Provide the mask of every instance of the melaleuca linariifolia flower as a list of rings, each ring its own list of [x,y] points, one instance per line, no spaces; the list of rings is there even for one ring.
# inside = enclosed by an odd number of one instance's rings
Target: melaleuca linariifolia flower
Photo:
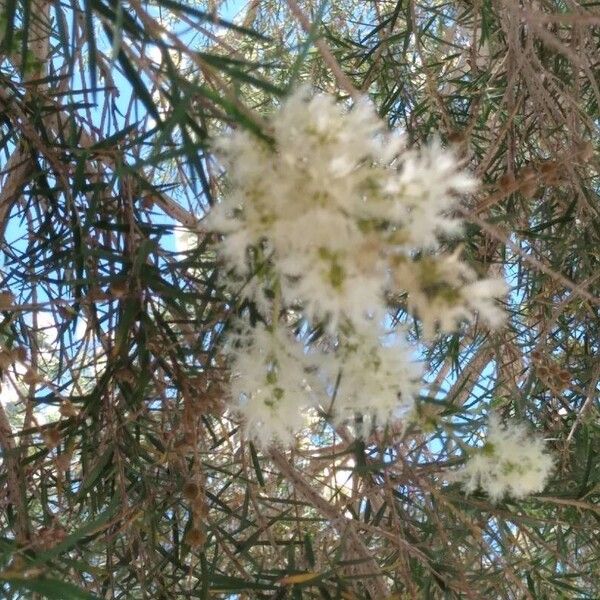
[[[398,255],[394,260],[394,277],[398,284],[409,290],[407,302],[410,311],[418,316],[424,327],[424,333],[428,338],[438,329],[444,332],[450,332],[462,321],[471,321],[476,314],[493,328],[501,324],[504,318],[504,312],[497,305],[494,298],[503,295],[507,289],[503,280],[492,278],[478,279],[475,272],[465,263],[460,260],[456,252],[452,254],[428,255],[413,259]]]
[[[375,424],[383,426],[390,421],[402,419],[414,408],[414,399],[418,396],[421,385],[421,369],[412,356],[402,337],[395,332],[380,339],[377,335],[377,331],[374,326],[371,331],[357,332],[340,336],[334,353],[320,361],[321,368],[320,372],[326,380],[331,399],[329,411],[334,422],[339,423],[359,415],[363,415],[363,427]]]
[[[525,425],[518,423],[502,424],[497,416],[493,415],[490,419],[488,433],[482,448],[474,448],[464,467],[456,475],[468,493],[480,488],[485,491],[493,502],[501,500],[506,496],[519,499],[540,491],[544,488],[553,467],[553,461],[550,455],[545,452],[545,445],[542,439],[531,434]]]
[[[242,416],[247,435],[259,445],[265,447],[273,443],[290,444],[294,434],[303,428],[307,411],[314,401],[310,383],[315,369],[302,344],[291,335],[285,327],[268,327],[260,323],[253,327],[245,326],[230,339],[229,355],[231,359],[230,400],[232,407]]]
[[[249,299],[268,322],[276,321],[283,308],[302,312],[310,324],[323,324],[328,335],[338,339],[332,362],[342,374],[338,395],[333,400],[334,415],[345,416],[362,410],[379,422],[398,414],[397,407],[409,407],[416,393],[415,370],[404,347],[388,348],[378,342],[364,345],[370,352],[345,352],[343,329],[358,334],[378,327],[387,311],[387,298],[406,293],[408,310],[423,319],[427,333],[454,328],[459,321],[470,319],[475,311],[492,325],[498,324],[500,312],[493,301],[505,289],[499,280],[478,280],[473,270],[457,256],[440,252],[440,239],[458,235],[462,223],[448,214],[458,202],[458,195],[472,190],[476,183],[458,164],[453,154],[435,143],[420,150],[406,150],[400,137],[386,128],[366,98],[347,111],[327,95],[311,96],[305,89],[292,94],[269,120],[272,143],[240,129],[217,138],[213,147],[226,168],[228,188],[221,202],[211,211],[205,222],[207,227],[222,234],[219,251],[230,286],[241,297]],[[232,391],[238,409],[246,419],[248,431],[265,425],[272,417],[273,439],[287,440],[291,431],[301,426],[304,396],[298,392],[302,369],[297,364],[284,384],[292,386],[288,397],[268,400],[268,394],[281,395],[287,388],[281,383],[244,388],[244,371],[253,383],[250,354],[256,353],[257,364],[264,364],[265,331],[258,330],[244,357],[238,355],[233,362],[240,376]],[[360,374],[368,373],[369,386],[365,384]],[[294,349],[296,360],[304,352]]]
[[[229,188],[222,202],[212,210],[206,221],[206,226],[225,234],[219,251],[225,263],[241,280],[256,278],[256,282],[241,288],[238,293],[253,298],[263,288],[278,284],[284,304],[300,303],[307,317],[313,321],[327,319],[332,332],[344,318],[358,324],[367,314],[379,317],[386,313],[385,293],[391,291],[411,291],[401,278],[393,276],[399,257],[412,258],[416,251],[430,251],[437,247],[440,236],[457,235],[461,222],[447,214],[457,204],[457,195],[472,190],[475,184],[472,177],[459,168],[453,155],[436,143],[417,151],[405,150],[400,137],[387,131],[367,100],[357,102],[350,111],[343,110],[330,96],[319,95],[312,97],[302,90],[289,98],[272,118],[273,146],[247,131],[235,131],[216,140],[214,148],[228,170]],[[487,290],[492,297],[498,290],[498,285]],[[456,312],[465,315],[472,307]],[[420,296],[419,305],[428,299]]]
[[[272,328],[260,323],[253,327],[241,325],[241,331],[230,336],[229,350],[231,376],[230,387],[230,405],[242,418],[247,436],[263,447],[272,443],[289,444],[295,434],[304,428],[311,410],[318,409],[329,414],[333,422],[338,424],[361,415],[363,419],[362,429],[375,425],[384,426],[388,421],[401,419],[411,411],[420,387],[421,373],[417,363],[412,358],[402,338],[395,333],[382,343],[376,334],[376,330],[339,335],[335,342],[331,341],[329,352],[307,345],[282,324]]]

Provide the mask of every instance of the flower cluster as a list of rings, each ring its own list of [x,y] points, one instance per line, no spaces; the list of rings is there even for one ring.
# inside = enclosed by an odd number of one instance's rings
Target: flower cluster
[[[325,371],[330,388],[337,385],[331,409],[332,414],[338,421],[360,414],[371,422],[383,424],[390,420],[404,416],[413,408],[414,398],[419,395],[421,375],[418,365],[411,357],[406,347],[397,341],[388,339],[395,336],[384,336],[383,342],[371,331],[355,332],[350,336],[342,336],[336,353],[329,362],[322,360],[321,364],[327,367]]]
[[[361,435],[364,426],[386,423],[405,416],[412,408],[420,387],[420,371],[417,364],[409,355],[407,348],[396,339],[382,343],[372,331],[338,336],[329,352],[304,343],[282,326],[266,326],[260,323],[251,328],[241,321],[237,333],[230,336],[228,353],[231,357],[231,399],[234,410],[243,417],[247,433],[259,446],[266,447],[274,443],[290,444],[295,434],[306,426],[306,417],[316,410],[324,411],[337,423],[362,415]]]
[[[268,328],[258,323],[254,328],[245,327],[234,337],[232,345],[232,367],[231,394],[236,403],[237,411],[244,416],[246,428],[254,439],[262,445],[267,446],[274,442],[291,442],[294,434],[302,428],[305,415],[311,403],[311,368],[303,352],[302,346],[292,338],[284,327]]]
[[[268,142],[247,131],[234,131],[216,140],[214,147],[228,173],[228,193],[206,218],[206,227],[223,235],[218,249],[227,272],[227,284],[239,296],[250,301],[268,326],[250,329],[250,342],[232,351],[234,383],[231,388],[235,406],[245,415],[248,432],[272,430],[268,438],[289,441],[289,434],[300,426],[297,413],[316,403],[339,420],[360,412],[381,423],[410,407],[418,391],[420,375],[399,332],[393,333],[394,343],[383,344],[378,330],[394,297],[406,296],[408,309],[423,322],[426,333],[452,330],[460,321],[472,319],[475,313],[494,327],[502,316],[493,299],[504,292],[503,282],[489,279],[479,280],[473,270],[457,256],[441,253],[440,240],[459,234],[462,223],[449,215],[459,195],[474,189],[474,179],[458,167],[455,157],[436,143],[419,150],[407,150],[401,137],[387,129],[367,100],[356,101],[351,110],[345,110],[330,97],[301,90],[293,94],[271,118]],[[314,357],[297,338],[281,332],[280,316],[291,310],[301,314],[308,324],[322,327],[330,341],[326,352],[322,347],[314,370]],[[326,399],[320,396],[304,377],[309,370],[324,387]]]
[[[462,482],[467,492],[472,492],[479,488],[483,489],[489,496],[492,501],[496,502],[507,496],[518,499],[542,490],[553,468],[553,460],[545,451],[543,439],[532,436],[524,425],[515,423],[502,425],[497,416],[493,415],[490,419],[488,434],[483,446],[475,450],[457,476]]]

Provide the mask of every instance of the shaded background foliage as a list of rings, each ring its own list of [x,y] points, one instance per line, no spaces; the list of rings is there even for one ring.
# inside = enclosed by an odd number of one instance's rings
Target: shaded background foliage
[[[486,0],[476,1],[214,1],[2,0],[0,67],[1,403],[0,583],[2,597],[99,598],[594,598],[598,596],[598,427],[599,333],[598,72],[600,11],[594,2]],[[405,435],[386,430],[361,443],[347,429],[326,427],[292,451],[263,454],[239,439],[238,425],[223,409],[224,360],[218,346],[237,304],[217,286],[218,264],[200,218],[223,191],[222,172],[210,155],[208,138],[229,127],[245,127],[264,135],[264,117],[294,85],[306,81],[346,102],[358,90],[371,96],[383,118],[418,145],[436,136],[455,147],[483,184],[461,209],[468,224],[463,251],[479,273],[502,273],[509,281],[506,328],[492,333],[476,324],[424,346],[429,382],[418,405],[420,419]],[[465,446],[478,443],[490,408],[526,420],[547,439],[556,456],[556,472],[544,495],[491,505],[482,493],[467,497],[448,474],[464,460]],[[397,320],[406,321],[402,297],[392,307]],[[419,323],[407,322],[418,341]]]

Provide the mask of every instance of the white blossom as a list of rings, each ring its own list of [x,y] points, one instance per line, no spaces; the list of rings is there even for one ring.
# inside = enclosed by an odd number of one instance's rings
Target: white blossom
[[[504,319],[504,312],[496,305],[495,298],[506,294],[506,285],[503,280],[495,278],[477,279],[475,272],[455,254],[449,255],[428,255],[416,260],[408,260],[403,257],[395,260],[394,279],[398,288],[403,288],[408,294],[407,302],[410,310],[419,317],[423,324],[425,335],[430,338],[437,329],[443,332],[452,332],[461,321],[472,321],[476,314],[492,328],[499,326]]]
[[[273,443],[291,444],[294,435],[304,427],[307,410],[312,403],[310,382],[312,365],[301,344],[282,327],[270,329],[261,323],[252,328],[246,328],[237,336],[229,353],[231,360],[230,407],[242,417],[247,435],[263,448]]]
[[[450,152],[443,149],[437,141],[418,150],[404,152],[401,158],[399,176],[390,179],[388,184],[393,186],[390,190],[396,200],[390,204],[390,220],[403,226],[405,237],[404,246],[409,249],[427,249],[436,247],[440,236],[454,237],[461,233],[462,221],[449,217],[449,213],[457,204],[457,195],[473,191],[476,186],[475,179],[464,170],[459,169],[455,156]]]
[[[523,424],[511,423],[503,426],[495,415],[490,418],[488,435],[482,448],[475,449],[462,470],[457,473],[457,477],[462,481],[466,491],[470,493],[481,487],[487,493],[491,500],[496,502],[507,496],[519,499],[542,490],[553,468],[553,461],[551,456],[545,452],[545,445],[542,439],[531,434]]]
[[[368,100],[357,101],[351,110],[345,110],[326,95],[311,96],[305,89],[291,95],[271,119],[273,146],[246,131],[236,131],[217,139],[214,147],[227,169],[229,188],[222,202],[213,209],[206,220],[207,227],[224,234],[220,254],[226,266],[244,280],[253,277],[276,282],[285,305],[301,305],[307,317],[314,322],[328,319],[329,331],[333,333],[344,319],[358,326],[367,317],[383,317],[386,309],[385,295],[396,280],[390,276],[398,257],[411,257],[415,250],[435,249],[441,236],[454,236],[460,232],[460,221],[449,216],[459,194],[474,189],[474,179],[460,168],[453,154],[434,143],[420,150],[405,150],[401,137],[387,130]],[[244,285],[238,290],[241,295],[262,302],[259,285]],[[469,317],[474,307],[468,304],[454,313],[461,318]],[[497,288],[477,287],[483,306],[485,291],[497,292]]]
[[[402,338],[394,333],[391,339],[381,341],[376,334],[372,331],[367,333],[356,333],[342,338],[334,356],[326,363],[325,372],[328,382],[328,387],[334,396],[331,408],[335,422],[340,422],[360,414],[367,425],[372,424],[384,425],[390,421],[398,421],[406,417],[413,408],[421,386],[421,370],[419,365],[412,357]]]
[[[304,426],[306,412],[316,405],[329,412],[337,424],[361,413],[365,425],[382,425],[410,413],[420,387],[421,373],[400,331],[393,333],[394,344],[382,343],[376,331],[387,313],[390,298],[406,295],[408,311],[420,318],[428,335],[439,329],[448,332],[477,314],[492,327],[499,325],[503,314],[494,301],[506,291],[502,280],[480,278],[457,254],[444,253],[442,241],[461,233],[461,221],[451,216],[460,195],[475,189],[474,179],[459,165],[455,156],[435,142],[420,149],[408,150],[398,133],[387,129],[367,99],[357,100],[349,111],[326,95],[311,95],[306,88],[293,93],[269,119],[268,141],[242,129],[230,132],[215,141],[214,148],[226,170],[226,191],[204,222],[207,228],[223,235],[218,248],[227,289],[250,301],[272,328],[261,325],[248,329],[231,351],[231,404],[243,418],[246,433],[262,445],[289,443]],[[278,323],[281,315],[292,311],[314,325],[323,325],[328,338],[338,340],[328,352],[312,356],[298,339]]]

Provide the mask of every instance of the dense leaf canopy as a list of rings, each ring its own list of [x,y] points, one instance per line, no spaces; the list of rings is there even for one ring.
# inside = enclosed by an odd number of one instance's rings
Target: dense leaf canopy
[[[371,598],[597,598],[599,594],[600,422],[597,415],[600,368],[600,214],[598,161],[600,12],[596,2],[549,0],[180,0],[1,0],[0,61],[0,595],[4,598]],[[481,183],[476,193],[462,200],[458,213],[467,223],[460,251],[476,273],[507,279],[506,324],[492,331],[480,323],[464,324],[456,333],[425,339],[420,322],[407,314],[405,297],[390,299],[390,317],[405,325],[426,362],[426,377],[415,420],[404,429],[384,428],[360,439],[350,425],[316,425],[317,435],[301,438],[293,449],[260,449],[242,437],[238,418],[226,407],[227,360],[222,345],[240,303],[222,288],[214,234],[206,231],[202,218],[227,190],[226,174],[211,152],[211,140],[220,133],[242,129],[268,140],[265,118],[302,82],[348,105],[362,93],[370,97],[382,118],[417,147],[436,139],[453,148]],[[543,493],[493,503],[482,490],[467,494],[454,477],[472,446],[479,445],[491,410],[524,423],[546,441],[556,465]]]

